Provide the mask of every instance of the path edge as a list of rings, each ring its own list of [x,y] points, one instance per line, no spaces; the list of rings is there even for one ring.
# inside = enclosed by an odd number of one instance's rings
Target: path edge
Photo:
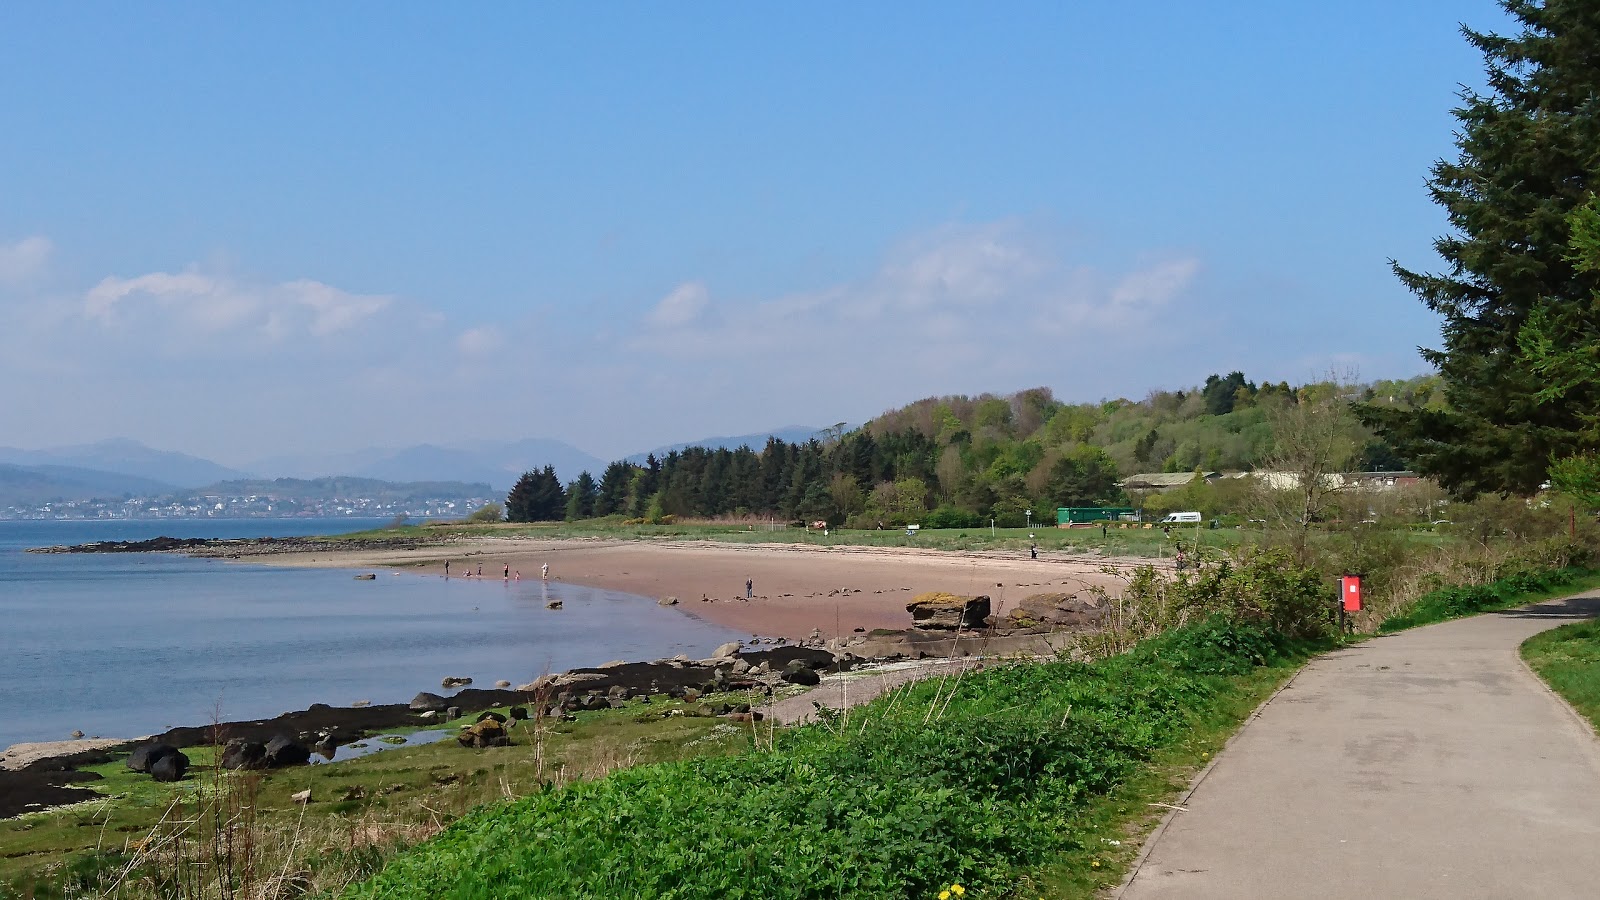
[[[1265,709],[1285,691],[1291,688],[1297,679],[1315,662],[1329,653],[1348,648],[1340,647],[1332,649],[1307,660],[1281,685],[1251,711],[1229,737],[1220,751],[1214,755],[1206,766],[1199,771],[1171,805],[1173,807],[1183,807],[1243,733],[1261,716]],[[1171,823],[1182,810],[1169,807],[1157,826],[1145,838],[1139,853],[1120,883],[1113,891],[1105,896],[1110,900],[1121,898],[1138,875]]]

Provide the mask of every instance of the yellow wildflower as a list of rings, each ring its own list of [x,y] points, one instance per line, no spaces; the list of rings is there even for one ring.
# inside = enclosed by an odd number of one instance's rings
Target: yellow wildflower
[[[939,900],[950,900],[951,895],[949,889],[945,890],[942,890],[938,896]]]
[[[965,892],[965,888],[961,884],[957,883],[952,885],[950,889],[953,894],[958,897],[963,896]]]

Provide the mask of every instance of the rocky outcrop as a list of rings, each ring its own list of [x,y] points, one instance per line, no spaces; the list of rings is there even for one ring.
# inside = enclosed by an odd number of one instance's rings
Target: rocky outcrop
[[[418,712],[427,711],[442,712],[449,706],[449,702],[442,696],[428,692],[420,692],[410,701],[409,709]]]
[[[991,611],[990,598],[986,596],[967,597],[938,592],[931,592],[917,596],[906,607],[911,614],[915,628],[926,630],[970,630],[984,628]]]
[[[1047,627],[1054,628],[1095,628],[1103,626],[1109,613],[1109,608],[1103,598],[1092,595],[1086,596],[1068,593],[1042,593],[1029,596],[1005,614],[1005,624],[1015,628]]]

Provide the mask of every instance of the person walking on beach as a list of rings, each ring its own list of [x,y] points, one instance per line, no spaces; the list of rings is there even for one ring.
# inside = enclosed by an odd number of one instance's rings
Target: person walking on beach
[[[1030,553],[1031,559],[1036,560],[1038,559],[1037,545],[1035,544],[1030,546]]]
[[[746,585],[746,599],[748,600],[753,598],[753,579],[747,578]]]
[[[450,574],[450,561],[446,560],[444,563],[444,577],[448,578]]]
[[[505,564],[503,571],[503,581],[506,581],[510,579],[510,572],[509,565]]]
[[[477,571],[476,573],[478,577],[482,577],[483,572],[482,571],[482,565],[480,561],[477,566]]]
[[[546,580],[548,579],[549,567],[548,563],[541,564],[541,577]]]

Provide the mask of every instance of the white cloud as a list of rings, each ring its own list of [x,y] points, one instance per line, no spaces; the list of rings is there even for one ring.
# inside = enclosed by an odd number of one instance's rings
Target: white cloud
[[[31,236],[9,244],[0,244],[0,283],[18,283],[33,277],[42,271],[54,249],[53,241],[41,236]]]
[[[678,286],[656,304],[649,316],[650,323],[662,328],[680,328],[692,323],[699,318],[709,304],[709,296],[706,286],[699,281],[685,283]]]
[[[206,273],[193,266],[179,273],[155,272],[129,278],[107,277],[83,295],[82,314],[108,327],[133,327],[140,325],[176,328],[214,334],[237,331],[273,342],[297,336],[328,338],[356,328],[390,305],[390,296],[353,294],[314,280],[302,279],[274,284],[250,283]]]
[[[737,307],[721,306],[716,321],[666,336],[646,329],[630,341],[635,348],[667,355],[694,353],[710,359],[738,355],[753,359],[831,359],[841,366],[899,372],[928,367],[930,360],[985,360],[988,367],[1003,369],[1011,358],[1049,352],[1050,344],[1117,336],[1148,322],[1192,286],[1201,268],[1198,259],[1180,256],[1158,260],[1120,273],[1069,261],[1073,247],[1054,244],[1013,221],[941,228],[896,246],[870,276],[807,293],[788,295]],[[709,292],[703,283],[693,282],[679,287],[649,314],[650,325],[683,325],[700,319]]]
[[[500,350],[504,342],[502,334],[498,328],[490,326],[467,329],[456,338],[456,348],[464,357],[475,358],[491,356]]]

